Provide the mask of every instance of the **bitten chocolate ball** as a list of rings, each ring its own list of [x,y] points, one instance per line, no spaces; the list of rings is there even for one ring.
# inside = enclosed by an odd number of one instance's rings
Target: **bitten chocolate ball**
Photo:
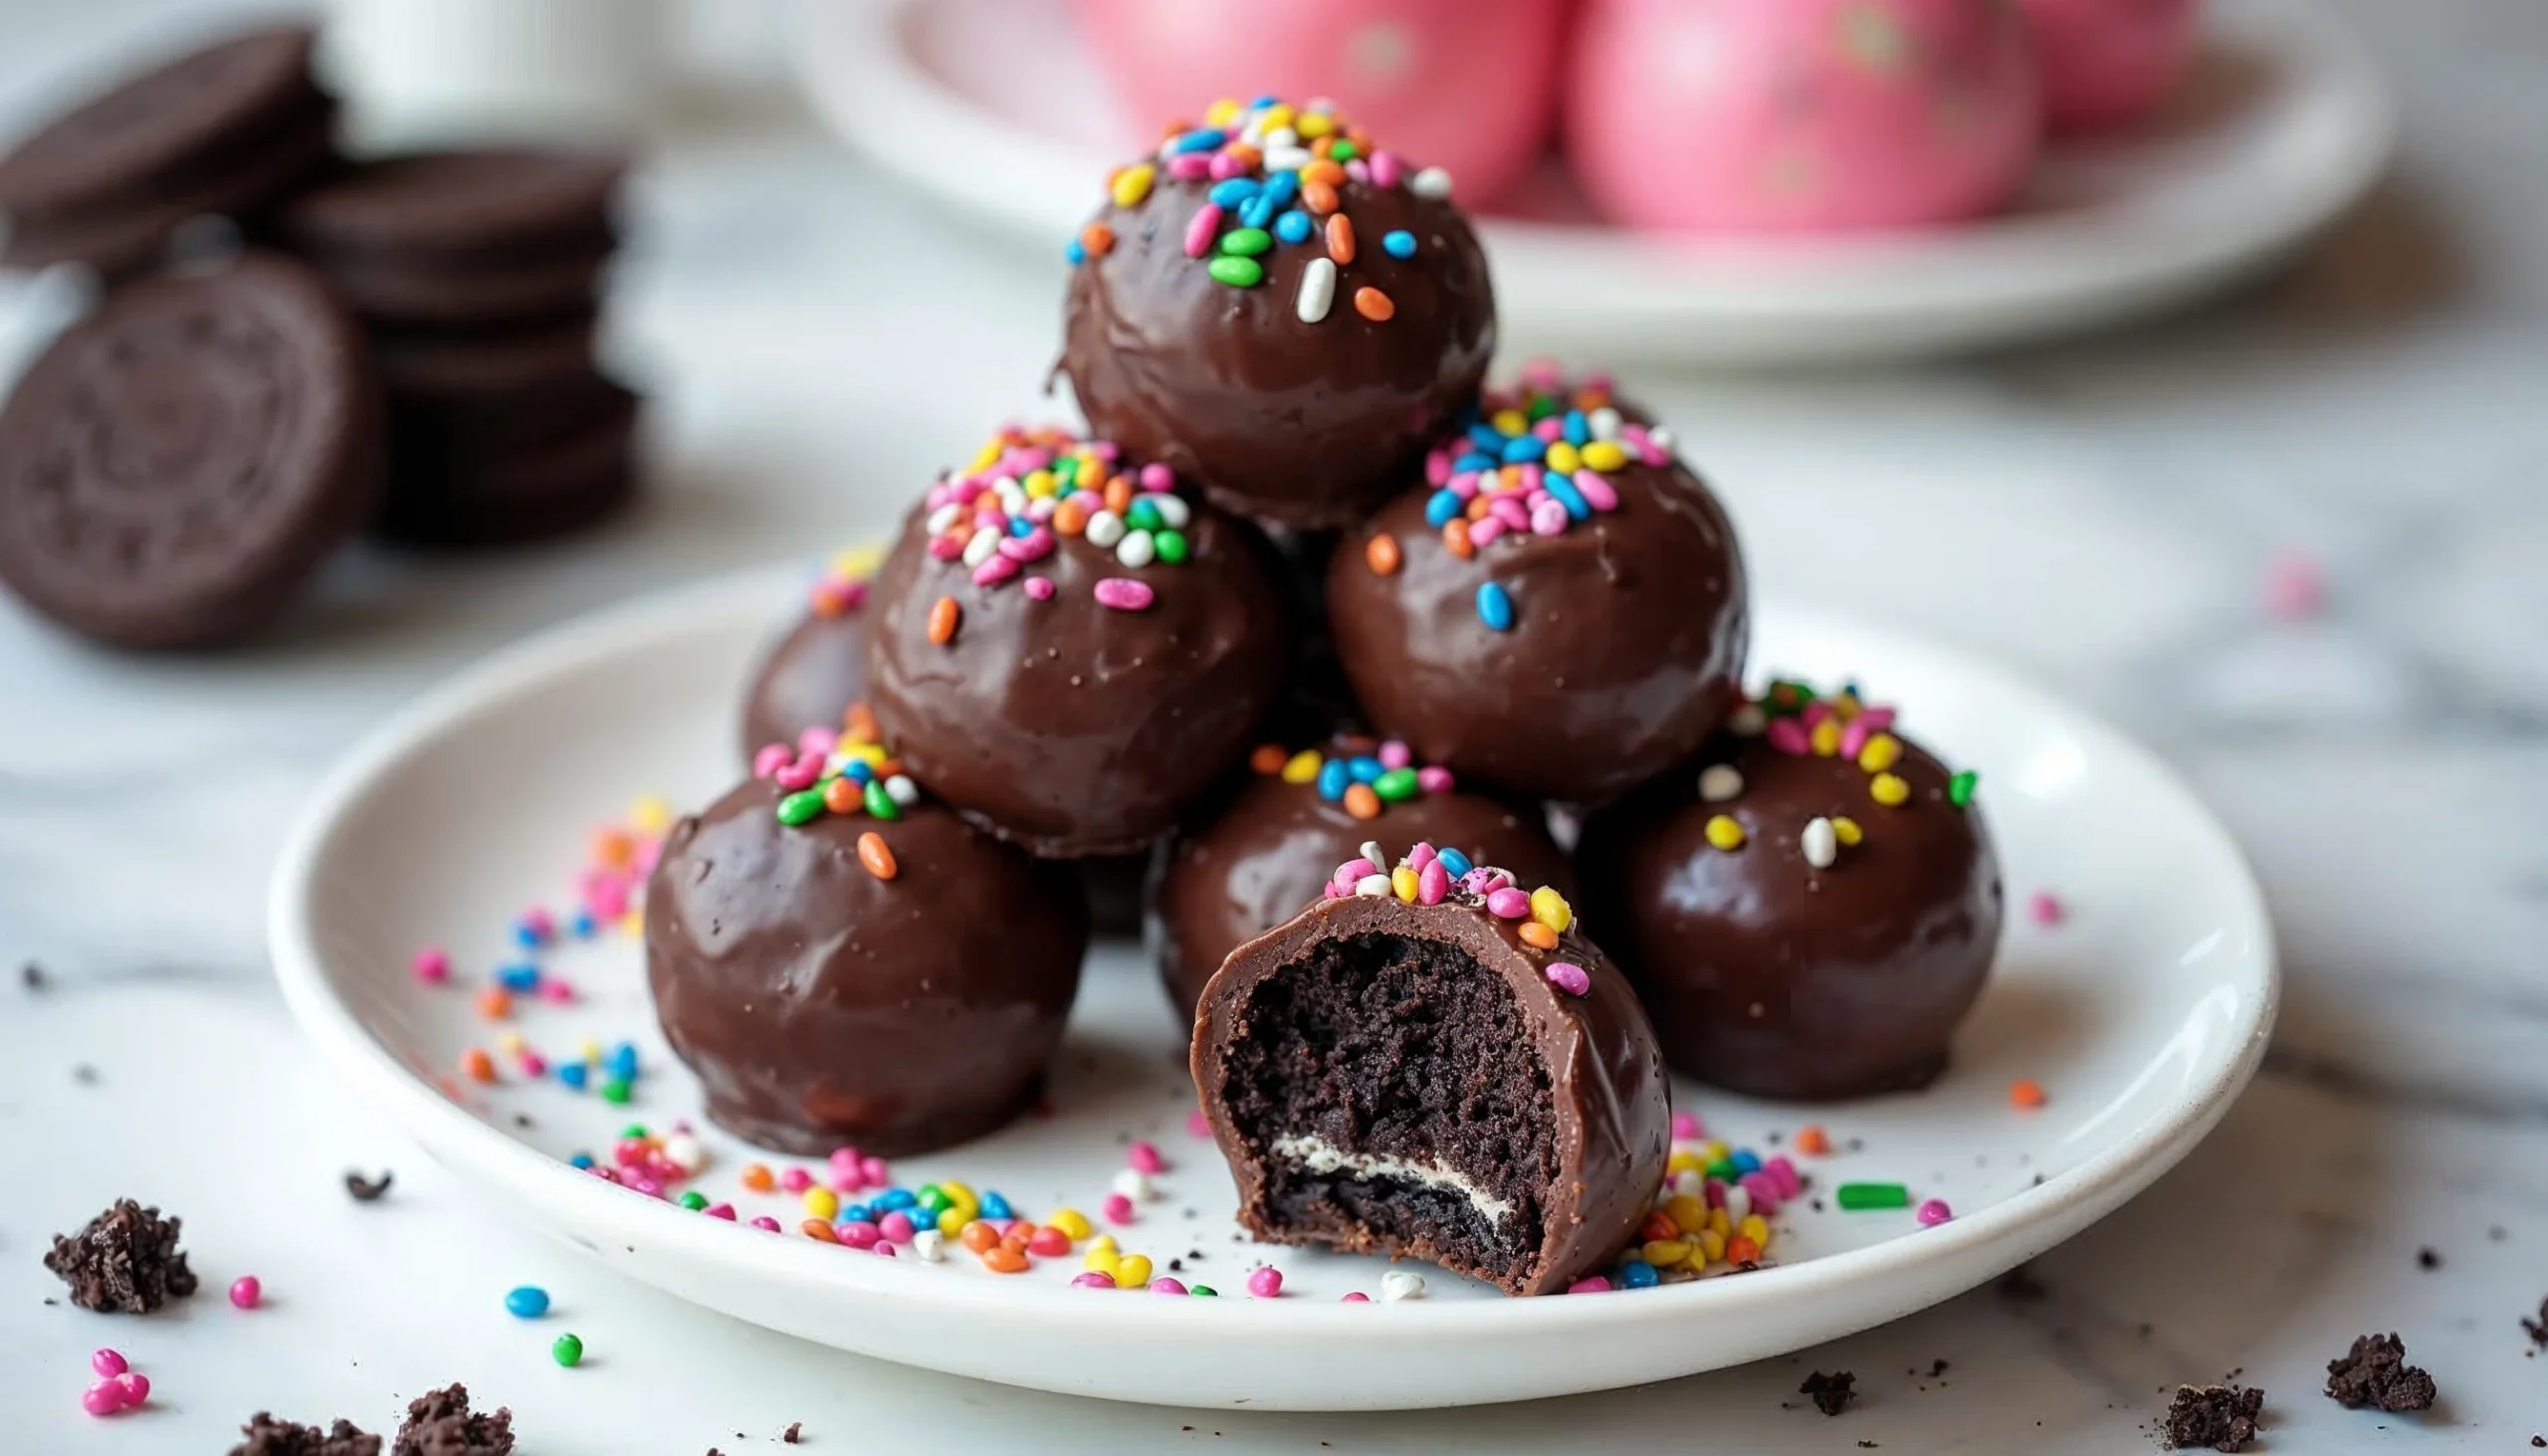
[[[1063,368],[1094,431],[1194,478],[1216,504],[1271,521],[1300,526],[1347,525],[1382,500],[1439,429],[1473,398],[1496,342],[1495,308],[1485,257],[1441,170],[1416,168],[1332,112],[1272,103],[1246,108],[1223,103],[1207,126],[1169,134],[1156,153],[1111,175],[1108,203],[1072,244]]]
[[[849,708],[864,697],[864,609],[868,589],[866,563],[852,559],[829,562],[808,593],[805,613],[760,661],[747,688],[742,716],[742,748],[747,758],[770,742],[795,743],[806,728],[838,730]]]
[[[1188,499],[1168,470],[1054,431],[1010,432],[997,436],[965,471],[941,481],[913,513],[876,582],[868,610],[866,661],[870,706],[912,776],[983,829],[1045,857],[1080,858],[1136,851],[1172,829],[1186,806],[1244,754],[1256,724],[1274,701],[1285,671],[1288,632],[1263,541],[1247,524]]]
[[[1672,455],[1669,434],[1615,403],[1601,381],[1573,386],[1537,373],[1514,391],[1488,395],[1481,414],[1437,445],[1411,484],[1333,553],[1328,574],[1329,612],[1338,658],[1372,725],[1471,780],[1570,803],[1599,804],[1695,752],[1737,703],[1749,632],[1745,568],[1731,524],[1708,488]]]
[[[1836,1099],[1923,1087],[1944,1068],[1951,1035],[1983,990],[2003,921],[2003,889],[1992,843],[1972,796],[1974,776],[1955,773],[1893,730],[1891,710],[1860,707],[1852,695],[1810,700],[1797,684],[1774,686],[1764,732],[1758,709],[1738,716],[1751,734],[1730,733],[1712,742],[1694,766],[1590,819],[1579,850],[1587,912],[1644,999],[1674,1067],[1688,1076],[1749,1095],[1798,1100]]]
[[[1429,776],[1437,788],[1425,788],[1405,758],[1405,744],[1347,739],[1330,744],[1330,751],[1262,749],[1258,770],[1214,816],[1170,841],[1146,923],[1146,937],[1173,1006],[1190,1019],[1203,986],[1233,948],[1289,920],[1320,897],[1336,865],[1356,856],[1366,841],[1426,842],[1452,855],[1454,868],[1484,865],[1503,868],[1523,883],[1573,890],[1572,864],[1550,839],[1539,808],[1454,789],[1438,767]],[[1394,798],[1383,801],[1370,784],[1384,780]],[[1403,771],[1382,768],[1393,760]]]
[[[949,810],[925,801],[888,805],[895,818],[826,808],[827,790],[750,779],[671,829],[647,888],[644,931],[649,984],[667,1041],[702,1082],[711,1119],[752,1144],[799,1155],[819,1155],[845,1144],[882,1156],[921,1153],[992,1133],[1036,1101],[1076,990],[1088,933],[1081,897],[1069,876],[977,831]]]

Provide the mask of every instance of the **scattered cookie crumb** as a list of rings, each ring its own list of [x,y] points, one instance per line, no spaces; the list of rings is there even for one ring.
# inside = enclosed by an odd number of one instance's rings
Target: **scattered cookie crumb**
[[[2418,1251],[2417,1262],[2420,1269],[2427,1271],[2437,1270],[2442,1266],[2442,1256],[2436,1250],[2430,1247],[2423,1247]]]
[[[83,1086],[96,1086],[101,1079],[101,1075],[96,1067],[85,1063],[76,1064],[71,1071],[74,1082]]]
[[[178,1244],[181,1220],[161,1217],[158,1210],[121,1198],[73,1236],[57,1236],[42,1264],[69,1284],[74,1304],[95,1312],[150,1313],[172,1299],[194,1294],[199,1284]]]
[[[1799,1392],[1807,1395],[1826,1418],[1840,1415],[1854,1396],[1854,1373],[1846,1370],[1826,1373],[1817,1370],[1810,1372],[1799,1388]]]
[[[2522,1318],[2521,1325],[2534,1347],[2548,1347],[2548,1296],[2542,1296],[2537,1320]]]
[[[801,1422],[791,1422],[781,1436],[782,1443],[792,1445],[799,1444],[801,1439]]]
[[[2171,1449],[2208,1446],[2225,1453],[2240,1452],[2255,1437],[2264,1397],[2261,1389],[2227,1385],[2181,1385],[2165,1417],[2164,1438]]]
[[[510,1456],[515,1447],[510,1408],[500,1408],[490,1415],[473,1412],[465,1384],[454,1383],[411,1401],[393,1447],[392,1456]]]
[[[228,1456],[377,1456],[381,1449],[381,1437],[362,1431],[344,1418],[336,1418],[327,1429],[282,1420],[262,1410],[241,1428],[245,1440],[232,1448]]]
[[[30,992],[43,990],[47,983],[47,977],[41,965],[32,959],[23,963],[20,969],[20,981],[22,988]]]
[[[2345,1356],[2328,1362],[2327,1396],[2352,1409],[2371,1405],[2390,1413],[2427,1410],[2434,1404],[2437,1392],[2434,1380],[2424,1369],[2406,1364],[2403,1343],[2396,1334],[2358,1336]]]
[[[385,1169],[377,1178],[368,1177],[359,1171],[349,1170],[343,1174],[343,1184],[348,1195],[358,1202],[367,1203],[377,1201],[389,1191],[394,1179],[394,1171]]]

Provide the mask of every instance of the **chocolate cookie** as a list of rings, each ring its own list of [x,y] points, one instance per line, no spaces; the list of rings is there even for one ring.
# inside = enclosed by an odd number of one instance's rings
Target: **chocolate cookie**
[[[366,163],[296,199],[277,221],[283,238],[292,246],[339,259],[393,255],[404,261],[479,262],[508,255],[553,252],[568,244],[588,245],[607,238],[613,198],[626,170],[627,158],[617,152],[480,149],[415,153]]]
[[[252,252],[213,274],[155,279],[109,294],[98,312],[64,333],[32,366],[0,415],[0,576],[34,608],[101,642],[137,647],[192,646],[244,634],[282,611],[331,549],[370,513],[381,478],[382,411],[367,348],[354,322],[315,275],[287,259]]]
[[[69,262],[86,264],[111,280],[135,273],[157,263],[182,226],[202,216],[252,221],[295,186],[320,171],[334,156],[335,103],[322,99],[284,130],[204,160],[196,171],[151,193],[108,199],[82,211],[16,217],[0,255],[0,266],[28,270]]]
[[[627,404],[587,427],[555,441],[462,467],[449,452],[422,461],[404,457],[392,461],[395,484],[382,511],[377,527],[384,537],[413,544],[454,547],[523,544],[573,532],[604,520],[631,499],[636,486],[636,396],[622,392]]]
[[[467,329],[526,324],[588,313],[594,309],[603,270],[616,244],[606,232],[534,255],[497,260],[455,260],[399,254],[347,254],[313,252],[303,254],[357,312],[375,323],[396,326]]]
[[[383,382],[393,395],[475,399],[488,396],[500,397],[571,382],[594,373],[597,314],[590,311],[515,327],[494,329],[448,330],[382,328],[374,331],[373,342]]]

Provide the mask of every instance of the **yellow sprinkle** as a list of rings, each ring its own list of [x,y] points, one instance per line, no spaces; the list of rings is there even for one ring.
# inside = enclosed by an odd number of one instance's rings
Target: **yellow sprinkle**
[[[956,1207],[950,1207],[940,1211],[935,1225],[939,1232],[952,1238],[960,1234],[964,1226],[973,1221],[975,1212]]]
[[[1712,1228],[1699,1233],[1696,1237],[1707,1262],[1715,1262],[1722,1261],[1725,1255],[1725,1234]]]
[[[1493,428],[1509,437],[1518,437],[1531,433],[1531,423],[1527,415],[1519,409],[1508,408],[1497,411],[1490,418],[1490,423]]]
[[[1390,879],[1393,894],[1403,903],[1412,904],[1416,898],[1418,887],[1418,873],[1406,865],[1400,864],[1391,871]]]
[[[1730,1159],[1731,1145],[1720,1140],[1710,1140],[1699,1144],[1696,1149],[1703,1164],[1712,1164]]]
[[[869,542],[859,546],[835,552],[831,559],[832,568],[839,575],[852,579],[860,579],[872,575],[880,563],[885,552],[884,543]]]
[[[521,1033],[509,1030],[501,1034],[498,1039],[499,1049],[509,1055],[519,1056],[527,1043]]]
[[[1112,190],[1112,199],[1118,207],[1129,209],[1139,206],[1149,194],[1156,177],[1156,168],[1152,163],[1144,162],[1128,167],[1116,177]]]
[[[1686,1171],[1704,1171],[1705,1164],[1697,1152],[1684,1147],[1675,1149],[1670,1153],[1667,1165],[1667,1176]]]
[[[1814,755],[1828,757],[1837,755],[1842,730],[1836,719],[1825,719],[1810,729],[1809,742]]]
[[[1550,443],[1543,462],[1548,470],[1563,474],[1572,475],[1583,466],[1583,460],[1576,446],[1563,440]]]
[[[1857,846],[1864,838],[1861,826],[1854,820],[1845,816],[1832,816],[1830,820],[1836,838],[1842,846]]]
[[[1876,774],[1870,781],[1870,794],[1877,803],[1890,807],[1900,805],[1907,801],[1910,791],[1907,782],[1895,774],[1886,772]]]
[[[1277,103],[1263,111],[1264,123],[1267,130],[1279,129],[1290,125],[1296,116],[1296,109],[1288,103]]]
[[[1723,1207],[1715,1207],[1710,1209],[1707,1222],[1706,1231],[1720,1238],[1730,1237],[1734,1233],[1730,1217]]]
[[[978,1197],[968,1184],[956,1180],[948,1179],[938,1181],[938,1187],[952,1202],[959,1204],[978,1206]]]
[[[1627,462],[1626,450],[1615,442],[1595,440],[1588,443],[1580,449],[1581,464],[1601,473],[1611,473],[1622,469]]]
[[[1205,112],[1205,124],[1214,127],[1224,127],[1239,116],[1240,104],[1235,99],[1223,98],[1212,103]]]
[[[1543,886],[1531,892],[1530,901],[1533,919],[1553,932],[1562,934],[1573,924],[1574,916],[1570,903],[1554,887]]]
[[[1822,700],[1830,705],[1835,713],[1844,723],[1853,719],[1863,710],[1860,701],[1854,694],[1843,692]]]
[[[1084,1214],[1075,1208],[1066,1206],[1056,1210],[1043,1221],[1045,1225],[1060,1229],[1074,1242],[1088,1238],[1092,1230],[1092,1226]]]
[[[578,1052],[581,1059],[587,1062],[598,1062],[603,1054],[602,1048],[596,1040],[586,1039],[578,1046]]]
[[[1746,834],[1741,824],[1731,816],[1720,814],[1711,817],[1706,823],[1703,830],[1705,837],[1711,845],[1720,850],[1731,851],[1741,848],[1746,840]]]
[[[1328,112],[1308,111],[1299,114],[1295,119],[1293,130],[1304,141],[1318,139],[1331,134],[1335,128],[1333,117]]]
[[[1153,1269],[1152,1262],[1146,1255],[1134,1254],[1122,1257],[1113,1274],[1119,1289],[1143,1289],[1150,1283]]]
[[[637,800],[631,809],[630,816],[633,826],[642,832],[657,833],[669,826],[672,818],[672,809],[667,801],[658,796],[647,796]]]
[[[844,758],[863,761],[873,767],[882,763],[888,755],[882,744],[866,741],[840,743],[837,749]]]
[[[1749,1214],[1742,1220],[1738,1230],[1741,1235],[1752,1240],[1757,1247],[1766,1248],[1770,1240],[1771,1230],[1765,1219],[1760,1214]]]
[[[802,1195],[802,1205],[808,1215],[827,1220],[835,1217],[839,1208],[839,1199],[834,1190],[816,1184],[807,1188]]]
[[[1120,1264],[1120,1256],[1113,1248],[1092,1246],[1083,1257],[1083,1270],[1105,1273],[1111,1276],[1115,1274]]]
[[[1315,750],[1305,750],[1295,753],[1287,760],[1280,772],[1281,779],[1288,784],[1299,785],[1311,783],[1317,778],[1323,766],[1323,756]]]
[[[1688,1258],[1692,1247],[1686,1240],[1673,1239],[1669,1240],[1656,1240],[1645,1242],[1639,1252],[1641,1259],[1659,1269],[1680,1263]]]
[[[1050,498],[1058,495],[1058,481],[1050,469],[1039,469],[1028,474],[1021,483],[1025,494],[1030,498]]]
[[[1100,1234],[1090,1242],[1091,1252],[1100,1251],[1113,1254],[1120,1252],[1120,1247],[1113,1234]]]
[[[643,916],[641,911],[632,909],[624,914],[619,920],[619,928],[624,935],[639,936],[643,934]]]
[[[1664,1210],[1678,1231],[1685,1235],[1694,1235],[1706,1229],[1708,1208],[1703,1198],[1694,1195],[1675,1194],[1665,1202]]]
[[[1890,769],[1901,756],[1902,746],[1900,740],[1889,734],[1879,732],[1869,737],[1862,746],[1857,761],[1860,768],[1871,774]]]

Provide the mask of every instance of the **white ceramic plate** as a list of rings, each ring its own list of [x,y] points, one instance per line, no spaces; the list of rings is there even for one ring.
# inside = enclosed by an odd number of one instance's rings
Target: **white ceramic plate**
[[[654,1035],[635,942],[608,936],[550,958],[582,988],[577,1005],[531,1005],[513,1026],[550,1053],[633,1037],[649,1066],[630,1110],[543,1081],[457,1091],[451,1075],[465,1047],[494,1040],[466,985],[423,987],[407,968],[420,944],[446,943],[473,984],[509,951],[508,926],[529,902],[562,903],[587,830],[650,790],[696,805],[738,777],[732,724],[746,663],[801,590],[795,572],[767,570],[617,609],[519,646],[429,696],[386,725],[332,773],[293,837],[273,886],[271,936],[290,1006],[346,1080],[507,1212],[548,1227],[625,1273],[734,1316],[846,1350],[1036,1388],[1160,1403],[1338,1409],[1414,1407],[1539,1397],[1639,1383],[1763,1357],[1887,1321],[1965,1290],[2074,1234],[2156,1178],[2211,1128],[2257,1065],[2278,988],[2268,921],[2236,848],[2173,775],[2123,737],[1989,667],[1884,631],[1763,605],[1756,660],[1828,678],[1857,673],[1951,758],[1977,766],[2016,908],[2037,889],[2057,892],[2073,913],[2056,931],[2016,914],[1995,977],[1940,1084],[1925,1094],[1801,1112],[1679,1089],[1717,1134],[1751,1145],[1820,1121],[1845,1150],[1802,1163],[1823,1191],[1844,1179],[1899,1180],[1956,1206],[1956,1221],[1923,1231],[1907,1213],[1843,1213],[1796,1201],[1780,1214],[1769,1269],[1645,1291],[1533,1300],[1498,1299],[1433,1271],[1421,1302],[1344,1305],[1347,1290],[1379,1291],[1379,1263],[1236,1243],[1230,1185],[1210,1143],[1190,1135],[1182,1034],[1135,945],[1096,951],[1052,1089],[1053,1113],[953,1152],[897,1164],[903,1182],[951,1175],[1005,1192],[1029,1217],[1069,1200],[1094,1214],[1131,1137],[1154,1139],[1172,1164],[1122,1243],[1158,1263],[1201,1251],[1180,1273],[1235,1297],[1182,1299],[1069,1289],[1077,1261],[1047,1261],[1020,1277],[870,1255],[711,1219],[577,1173],[559,1160],[580,1147],[606,1156],[620,1123],[697,1116],[697,1090]],[[750,1154],[716,1136],[703,1190],[796,1226],[791,1199],[743,1193],[736,1172]],[[1287,1271],[1283,1299],[1244,1298],[1244,1270],[1261,1256]],[[2050,1105],[2019,1114],[2006,1096],[2017,1077],[2041,1080]]]
[[[2340,213],[2379,175],[2392,145],[2394,111],[2378,70],[2354,39],[2313,0],[2215,0],[2204,61],[2161,122],[2129,140],[2056,148],[2011,214],[1968,226],[1884,237],[1791,241],[1675,240],[1600,226],[1555,175],[1485,223],[1505,335],[1524,347],[1586,357],[1715,364],[1817,363],[1921,356],[2077,332],[2182,305],[2270,268]],[[807,0],[793,57],[809,100],[837,133],[914,186],[1059,250],[1092,212],[1106,167],[1139,148],[1143,134],[1113,115],[1103,85],[1018,84],[1016,79],[1099,76],[1063,0]]]

